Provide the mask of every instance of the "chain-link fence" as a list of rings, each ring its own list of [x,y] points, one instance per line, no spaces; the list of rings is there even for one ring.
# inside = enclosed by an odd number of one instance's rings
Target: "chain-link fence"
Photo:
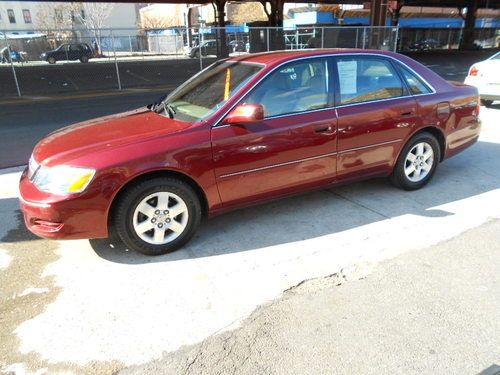
[[[462,35],[463,29],[459,28],[400,28],[399,32],[398,45],[397,47],[398,51],[422,51],[438,49],[458,49]],[[474,39],[476,49],[491,48],[498,48],[500,45],[500,30],[495,28],[483,28],[475,30]]]
[[[133,29],[73,30],[43,30],[20,32],[0,31],[0,96],[43,95],[72,92],[135,88],[174,87],[214,61],[219,57],[266,51],[312,48],[350,48],[396,50],[423,38],[431,38],[426,34],[410,33],[396,27],[320,27],[281,28],[261,27],[234,27],[220,28],[206,26],[199,28],[176,28],[148,31]],[[437,39],[448,38],[447,45],[457,45],[460,34],[444,34]],[[484,34],[485,40],[493,36]]]

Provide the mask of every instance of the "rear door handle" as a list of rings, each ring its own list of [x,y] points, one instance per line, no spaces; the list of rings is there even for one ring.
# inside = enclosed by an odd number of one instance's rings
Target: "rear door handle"
[[[413,115],[413,111],[408,111],[406,112],[402,112],[401,115],[403,117],[408,117]]]

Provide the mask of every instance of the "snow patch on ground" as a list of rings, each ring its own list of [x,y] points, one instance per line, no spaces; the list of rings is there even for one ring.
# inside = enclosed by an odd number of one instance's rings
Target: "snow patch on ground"
[[[10,265],[12,258],[8,253],[7,250],[3,249],[0,248],[0,270],[5,269]]]
[[[16,296],[21,297],[31,294],[39,294],[46,293],[50,290],[47,288],[37,288],[32,287],[25,289],[25,290]]]

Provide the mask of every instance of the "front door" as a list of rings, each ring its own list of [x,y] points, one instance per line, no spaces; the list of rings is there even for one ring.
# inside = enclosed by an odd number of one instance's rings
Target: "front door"
[[[338,143],[338,157],[337,172],[339,180],[352,179],[367,175],[389,174],[391,170],[404,141],[418,122],[417,103],[408,92],[393,64],[389,59],[375,56],[356,56],[336,57],[337,85]]]
[[[288,64],[278,68],[268,76],[240,102],[250,104],[262,104],[265,112],[265,120],[243,125],[227,125],[217,126],[212,129],[212,143],[216,177],[219,190],[224,205],[236,204],[268,198],[299,190],[305,187],[335,180],[336,165],[337,121],[335,111],[332,107],[333,101],[333,94],[329,80],[329,62],[322,57]]]

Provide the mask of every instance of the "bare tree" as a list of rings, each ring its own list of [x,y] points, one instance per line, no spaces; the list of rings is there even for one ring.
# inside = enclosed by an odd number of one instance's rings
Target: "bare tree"
[[[164,29],[173,26],[178,26],[174,24],[174,17],[171,17],[160,14],[153,14],[149,12],[141,16],[141,20],[140,25],[141,28],[147,30],[160,29]]]
[[[94,45],[97,55],[101,55],[101,46],[102,30],[106,25],[106,21],[110,15],[115,4],[109,3],[103,3],[85,2],[80,4],[80,11],[75,13],[75,15],[78,20],[87,30],[93,37],[95,41]]]
[[[36,28],[47,35],[47,40],[51,48],[55,48],[60,42],[66,40],[74,35],[74,30],[73,3],[51,2],[41,2],[36,5],[35,11],[34,24]]]

